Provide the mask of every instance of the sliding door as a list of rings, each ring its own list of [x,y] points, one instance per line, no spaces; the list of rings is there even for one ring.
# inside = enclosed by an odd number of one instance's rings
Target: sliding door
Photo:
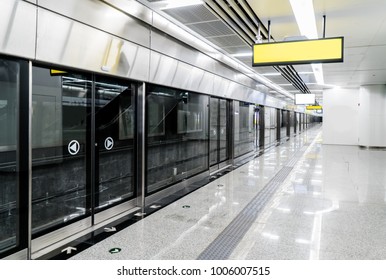
[[[211,97],[210,100],[210,160],[211,170],[214,171],[227,165],[226,161],[230,158],[229,141],[229,101],[222,99]]]
[[[24,256],[20,258],[26,258],[27,254],[26,250],[28,242],[28,196],[29,192],[28,185],[28,154],[23,147],[28,146],[28,135],[24,128],[28,129],[28,62],[9,59],[7,58],[0,58],[0,259],[14,253],[24,251]]]

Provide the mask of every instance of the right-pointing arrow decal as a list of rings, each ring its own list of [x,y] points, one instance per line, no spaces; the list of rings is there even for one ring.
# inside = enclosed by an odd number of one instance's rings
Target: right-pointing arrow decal
[[[111,150],[113,148],[114,144],[114,140],[110,137],[109,137],[107,138],[106,138],[104,143],[106,150]]]

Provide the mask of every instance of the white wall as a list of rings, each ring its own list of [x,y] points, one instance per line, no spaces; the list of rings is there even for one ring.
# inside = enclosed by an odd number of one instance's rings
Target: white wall
[[[357,89],[333,89],[325,90],[323,94],[323,143],[326,144],[349,145],[358,145],[358,138],[359,106],[358,107],[359,99],[359,88]]]
[[[386,85],[370,85],[368,86],[362,86],[360,90],[359,99],[360,106],[359,113],[359,145],[363,146],[372,147],[386,147]]]

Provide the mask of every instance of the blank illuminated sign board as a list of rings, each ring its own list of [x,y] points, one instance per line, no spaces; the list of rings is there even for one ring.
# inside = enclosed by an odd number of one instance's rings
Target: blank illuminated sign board
[[[295,94],[295,105],[308,105],[315,104],[315,94]]]
[[[343,62],[343,53],[344,37],[338,37],[336,38],[330,38],[313,40],[295,41],[257,44],[253,45],[253,66],[291,65],[294,64],[322,63]]]
[[[306,106],[306,110],[322,110],[322,106]]]

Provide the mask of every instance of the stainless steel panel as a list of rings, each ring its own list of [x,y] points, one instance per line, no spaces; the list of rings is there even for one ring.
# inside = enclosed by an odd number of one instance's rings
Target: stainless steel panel
[[[120,204],[114,207],[110,208],[95,215],[95,219],[94,221],[96,226],[98,227],[98,224],[113,218],[113,219],[117,219],[116,217],[119,215],[128,211],[134,211],[133,209],[139,210],[136,207],[135,202],[136,201],[132,200],[125,203]]]
[[[208,71],[235,81],[238,74],[233,70],[239,68],[239,62],[220,52],[215,48],[210,45],[210,43],[203,41],[203,38],[199,38],[191,34],[187,31],[155,13],[153,21],[153,26],[159,30],[152,31],[152,49],[153,49]]]
[[[280,100],[269,98],[266,94],[217,75],[216,75],[180,61],[171,57],[152,51],[151,53],[150,76],[149,81],[157,84],[205,93],[224,98],[234,99],[254,103],[265,105],[268,100],[270,106],[277,107],[283,106],[283,104]]]
[[[217,76],[215,76],[214,81],[214,89],[213,91],[216,96],[224,97],[229,98],[231,97],[232,93],[230,90],[230,87],[231,81],[227,79]]]
[[[33,58],[35,54],[36,21],[36,6],[20,0],[9,0],[1,2],[0,17],[0,53],[2,53],[29,58]]]
[[[171,33],[182,42],[173,39],[159,31],[152,33],[152,47],[160,52],[149,52],[150,50],[86,25],[39,8],[37,53],[36,58],[41,61],[125,77],[145,81],[207,93],[230,98],[262,104],[265,104],[265,93],[262,94],[254,75],[250,75],[250,71],[225,55],[220,53],[191,35],[155,14],[155,26]],[[56,10],[79,20],[86,16],[75,10],[81,10],[78,5],[88,5],[89,0],[81,4],[72,0],[69,5],[59,4]],[[216,81],[227,81],[230,85],[225,90],[223,84],[217,89],[215,76],[220,76],[228,79]],[[53,1],[44,0],[38,3],[52,9]],[[92,3],[99,7],[97,14],[102,12],[106,5]],[[82,20],[92,23],[100,17],[90,17]],[[121,13],[121,21],[127,23],[127,16]],[[118,11],[110,7],[106,11],[111,11],[115,16]],[[107,24],[103,28],[117,28]],[[277,102],[270,102],[276,106],[282,106]],[[200,52],[191,47],[196,47]],[[108,20],[105,15],[104,21]],[[118,0],[119,4],[124,4]],[[104,23],[95,23],[99,25]],[[150,62],[150,53],[152,57]],[[258,90],[254,90],[257,86]]]
[[[280,100],[270,96],[267,96],[265,101],[264,105],[276,108],[283,108],[285,107],[287,103],[284,102]]]
[[[215,75],[211,73],[207,72],[205,72],[199,84],[198,91],[198,92],[202,92],[215,94],[215,92],[213,90],[214,79]]]
[[[60,0],[39,0],[39,6],[49,9],[70,18],[92,26],[143,46],[150,47],[150,29],[149,25],[108,5],[102,1],[88,0],[68,0],[64,1]]]
[[[55,249],[59,248],[67,243],[72,241],[79,237],[75,235],[91,227],[91,218],[87,218],[72,224],[66,227],[57,230],[35,239],[32,242],[31,248],[32,252],[32,259],[35,259]]]
[[[179,41],[169,36],[165,33],[155,30],[153,30],[151,34],[152,41],[151,42],[151,49],[179,60],[193,65],[197,67],[201,68],[210,72],[215,72],[215,63],[219,63],[217,61],[188,45],[183,41]]]
[[[141,208],[141,212],[144,212],[145,205],[146,185],[146,84],[142,83],[137,90],[137,97],[136,106],[137,110],[136,114],[137,116],[136,120],[137,124],[136,129],[137,127],[137,146],[136,144],[137,153],[136,172],[137,192],[136,205]]]
[[[152,51],[151,55],[150,76],[150,82],[162,85],[180,88],[193,91],[210,94],[213,93],[213,83],[214,75],[170,57]]]
[[[27,230],[28,234],[27,247],[27,259],[31,259],[32,252],[31,247],[32,249],[32,118],[33,114],[32,95],[32,63],[33,62],[29,61],[29,80],[28,91],[29,95],[28,100],[28,115],[29,113],[28,122],[28,176],[28,204],[27,209],[29,209],[28,214]]]
[[[148,24],[152,24],[153,12],[149,9],[135,0],[100,0],[103,2],[107,3],[112,6],[117,8],[127,14],[137,18],[144,22]]]
[[[14,254],[8,256],[2,259],[3,260],[27,260],[27,249],[25,249],[23,250],[18,252]]]
[[[173,77],[175,74],[177,69],[177,65],[178,61],[172,58],[153,51],[151,52],[150,69],[150,73],[149,80],[153,83],[169,86],[171,86]]]
[[[73,67],[97,72],[110,74],[144,81],[148,81],[148,73],[150,54],[148,49],[113,36],[109,34],[72,20],[67,18],[39,8],[38,27],[38,36],[36,56],[37,60],[60,65]]]
[[[236,60],[218,51],[209,43],[202,41],[182,26],[178,26],[158,14],[154,12],[152,23],[154,28],[151,35],[151,49],[172,57],[191,65],[241,84],[254,90],[257,87],[258,92],[268,92],[268,88],[258,84],[265,83],[265,80],[260,78],[256,73],[246,67]],[[185,87],[189,82],[183,81],[179,84]],[[259,94],[257,99],[260,103],[264,103],[261,99],[261,94]],[[120,5],[124,3],[119,0],[115,1]],[[182,68],[179,64],[173,69]],[[168,80],[164,77],[162,81]],[[147,9],[145,6],[143,10]]]
[[[156,51],[197,67],[228,79],[245,85],[253,88],[257,83],[256,81],[242,73],[234,70],[239,70],[239,64],[234,60],[223,54],[217,53],[216,59],[195,49],[194,47],[200,49],[197,43],[198,39],[191,45],[185,44],[187,41],[179,41],[171,37],[160,31],[156,30],[151,33],[152,40],[151,43],[151,48]],[[169,30],[169,32],[173,32],[173,30]]]

